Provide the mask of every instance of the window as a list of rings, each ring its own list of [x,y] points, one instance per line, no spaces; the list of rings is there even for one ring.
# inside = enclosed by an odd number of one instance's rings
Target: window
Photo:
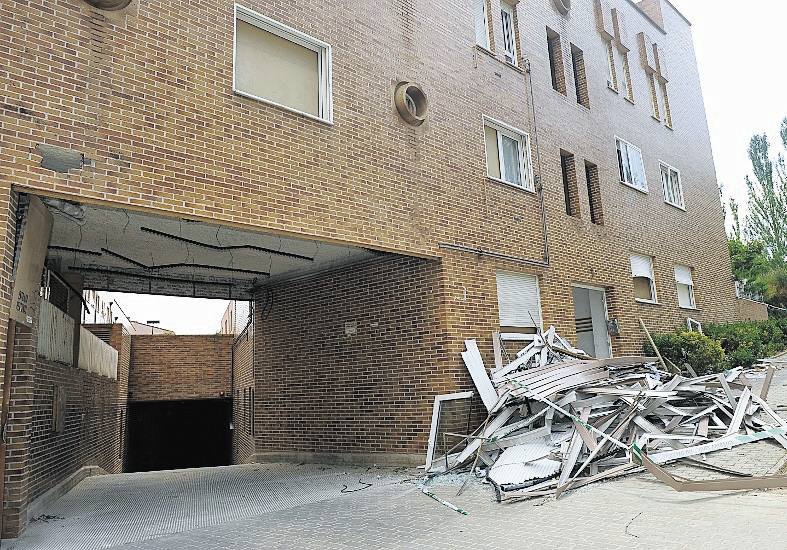
[[[609,88],[617,92],[618,90],[618,81],[615,57],[614,53],[615,51],[615,47],[612,41],[610,40],[606,42],[607,48],[608,64],[608,68],[609,74],[607,83]]]
[[[598,168],[595,164],[585,161],[585,171],[591,219],[592,223],[599,225],[603,225],[603,210],[601,198],[600,184]]]
[[[331,46],[245,8],[236,5],[236,20],[234,62],[234,91],[239,94],[328,122],[332,121],[331,76]]]
[[[516,41],[514,7],[505,2],[501,2],[501,17],[503,36],[504,55],[507,62],[513,65],[517,65],[517,54]]]
[[[565,151],[561,151],[561,168],[564,191],[566,213],[571,216],[579,218],[581,217],[574,155]]]
[[[500,324],[501,328],[540,328],[542,324],[540,296],[538,277],[527,274],[499,271],[496,275]]]
[[[629,101],[634,102],[634,96],[628,54],[625,52],[621,52],[622,66],[622,77],[621,81],[622,85],[622,91],[624,95]]]
[[[680,176],[680,172],[668,165],[661,163],[661,177],[665,200],[665,202],[678,208],[684,209],[684,201]]]
[[[572,66],[575,85],[577,102],[587,108],[590,108],[590,104],[588,86],[583,51],[571,43],[571,48]]]
[[[630,257],[631,268],[634,287],[634,293],[636,301],[650,303],[657,303],[652,257],[635,254]]]
[[[664,123],[668,128],[672,129],[672,116],[667,88],[667,83],[662,81],[660,85],[662,93],[662,97],[664,110]]]
[[[696,309],[692,271],[690,267],[682,265],[676,265],[674,270],[675,274],[675,279],[677,287],[678,300],[680,308],[689,309]]]
[[[656,85],[656,78],[654,74],[651,73],[647,75],[650,90],[652,106],[652,117],[657,120],[661,121],[660,113],[657,90]]]
[[[566,95],[566,91],[565,74],[563,60],[562,48],[560,35],[547,27],[547,42],[552,84],[553,88],[564,95]]]
[[[530,157],[530,145],[528,135],[518,130],[490,120],[485,120],[484,126],[487,164],[487,173],[490,178],[532,191],[534,190]]]
[[[621,139],[616,138],[620,178],[621,182],[644,192],[648,190],[647,183],[641,151],[639,148]]]
[[[490,49],[489,24],[487,10],[487,0],[474,0],[474,19],[476,44],[484,48]]]

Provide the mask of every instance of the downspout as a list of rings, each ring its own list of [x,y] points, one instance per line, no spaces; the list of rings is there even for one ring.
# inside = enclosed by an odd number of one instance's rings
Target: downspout
[[[12,374],[14,359],[14,343],[16,331],[16,321],[9,317],[6,339],[6,351],[4,372],[3,395],[2,409],[0,412],[0,538],[1,540],[4,527],[5,505],[6,501],[5,496],[5,485],[6,463],[7,444],[6,435],[8,420],[10,409]]]
[[[542,231],[543,259],[539,260],[495,252],[483,248],[443,242],[438,243],[438,248],[469,253],[542,268],[550,266],[550,253],[548,233],[548,224],[545,201],[544,190],[541,180],[541,176],[543,172],[538,135],[538,125],[533,91],[532,74],[529,61],[526,61],[526,72],[528,79],[530,102],[532,113],[534,146],[536,150],[536,159],[538,166],[538,174],[535,182],[539,197]]]

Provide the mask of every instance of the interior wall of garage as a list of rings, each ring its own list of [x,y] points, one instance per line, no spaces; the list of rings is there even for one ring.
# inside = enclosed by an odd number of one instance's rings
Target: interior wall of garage
[[[253,411],[256,398],[256,390],[254,380],[253,355],[253,325],[249,324],[233,343],[232,355],[233,365],[233,422],[234,426],[233,435],[233,464],[240,464],[253,462],[256,448],[254,434],[256,430]]]
[[[419,460],[426,447],[434,394],[457,382],[440,368],[444,361],[443,300],[441,263],[403,256],[362,264],[275,286],[255,299],[254,328],[254,357],[256,388],[256,422],[257,460],[339,460],[408,461]]]

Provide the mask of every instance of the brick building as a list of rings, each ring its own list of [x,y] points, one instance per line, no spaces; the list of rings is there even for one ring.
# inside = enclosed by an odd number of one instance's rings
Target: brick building
[[[57,0],[0,6],[3,89],[0,116],[0,255],[0,326],[9,316],[19,202],[28,195],[42,196],[55,217],[46,265],[80,288],[253,301],[253,324],[230,346],[244,364],[230,375],[240,386],[232,392],[236,430],[235,461],[281,458],[348,460],[390,458],[408,460],[424,451],[433,396],[472,387],[460,357],[465,338],[476,338],[490,363],[494,330],[514,340],[549,324],[597,356],[639,353],[643,339],[639,319],[658,332],[685,325],[688,317],[702,322],[734,320],[738,311],[690,25],[667,0],[476,0],[349,2],[250,0],[240,3],[131,0]],[[45,489],[25,461],[30,445],[24,414],[19,423],[10,465],[6,535],[22,528],[30,487]],[[37,329],[19,326],[15,334],[21,350],[29,350]],[[28,406],[23,389],[12,391],[11,408]],[[23,352],[18,361],[36,362]]]

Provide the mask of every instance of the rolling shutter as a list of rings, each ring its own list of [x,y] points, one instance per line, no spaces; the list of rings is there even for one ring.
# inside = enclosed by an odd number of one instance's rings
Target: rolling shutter
[[[532,275],[506,272],[497,272],[497,281],[500,327],[532,327],[541,328],[543,324],[541,316],[541,308],[538,278]]]
[[[678,265],[675,268],[675,278],[676,282],[684,285],[693,286],[693,281],[691,268],[686,266]]]
[[[632,274],[633,277],[643,277],[653,280],[652,258],[648,256],[633,254],[630,258]]]
[[[476,43],[481,46],[488,49],[490,47],[486,9],[486,0],[474,0],[474,19],[476,39]]]

